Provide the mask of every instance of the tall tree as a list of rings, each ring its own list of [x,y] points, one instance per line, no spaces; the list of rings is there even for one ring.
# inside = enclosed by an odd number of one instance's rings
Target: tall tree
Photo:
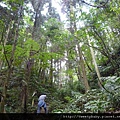
[[[96,61],[94,52],[92,46],[91,48],[90,46],[91,56],[92,54],[93,63],[95,67],[96,72],[98,77],[98,84],[101,89],[102,87],[102,82],[100,74],[97,63]],[[88,45],[89,44],[91,46],[91,41],[89,36],[87,32]]]
[[[13,27],[12,25],[14,32],[13,30],[14,36],[11,37],[13,38],[10,38],[10,35],[8,38],[8,35],[11,28],[11,32],[12,30],[11,26],[9,27],[8,25],[7,37],[6,35],[5,42],[3,44],[3,49],[4,53],[3,51],[8,67],[7,72],[7,76],[4,82],[3,92],[3,96],[4,96],[1,103],[1,112],[4,112],[5,110],[6,98],[8,87],[9,82],[11,78],[12,68],[13,70],[12,66],[13,68],[14,57],[17,43],[18,39],[18,35],[20,22],[22,18],[22,10],[23,12],[22,2],[18,3],[18,4],[10,2],[11,8],[16,8],[16,11],[14,11],[16,15],[16,18],[18,19],[15,19],[11,22],[13,22]],[[5,51],[5,46],[4,46],[6,43],[6,38],[8,41],[8,39],[12,39],[13,41],[12,48],[11,52],[10,59],[7,58]]]

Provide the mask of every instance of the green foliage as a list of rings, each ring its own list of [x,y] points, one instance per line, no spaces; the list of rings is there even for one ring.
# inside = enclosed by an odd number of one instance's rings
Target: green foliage
[[[68,96],[65,96],[64,98],[66,102],[69,102],[73,99]]]
[[[106,112],[109,108],[110,102],[107,101],[107,97],[104,93],[99,91],[95,89],[89,91],[85,94],[81,94],[76,92],[73,92],[74,96],[72,101],[67,104],[65,109],[63,111],[59,111],[59,112],[64,113],[81,113],[85,112],[83,113],[96,112],[94,113],[102,112]]]
[[[58,95],[61,101],[67,102],[68,101],[64,98],[69,97],[72,95],[71,92],[70,88],[66,87],[68,88],[62,88],[58,90]]]
[[[85,93],[85,88],[83,84],[79,81],[75,81],[73,87],[74,85],[74,91],[82,93]]]
[[[119,4],[120,6],[120,4],[117,0],[116,2],[111,2],[110,5],[110,11],[114,11],[114,14],[115,12],[118,16],[120,12]]]
[[[8,83],[7,98],[5,107],[7,112],[21,112],[21,106],[22,100],[21,95],[23,87],[23,81],[27,84],[29,94],[27,103],[28,111],[32,112],[37,109],[38,95],[34,96],[35,104],[32,108],[31,103],[33,99],[32,95],[34,91],[38,91],[38,93],[44,92],[47,93],[48,98],[47,102],[49,106],[51,112],[60,112],[64,113],[67,112],[71,113],[92,112],[106,112],[112,109],[119,109],[120,105],[120,78],[112,75],[116,75],[116,71],[120,73],[119,63],[120,59],[119,55],[120,51],[115,52],[116,48],[119,48],[119,43],[120,33],[119,31],[120,27],[119,17],[120,9],[119,7],[120,3],[116,1],[110,1],[105,8],[101,8],[99,9],[95,8],[91,9],[89,13],[83,12],[80,14],[79,10],[74,7],[73,12],[75,11],[75,16],[72,16],[69,21],[66,21],[71,25],[67,25],[68,29],[63,29],[63,23],[54,18],[49,19],[49,17],[41,15],[42,11],[39,10],[39,14],[35,11],[28,9],[24,4],[24,0],[3,0],[2,2],[6,4],[7,7],[1,9],[2,18],[0,21],[0,33],[3,32],[3,39],[1,34],[0,34],[1,44],[3,43],[7,37],[7,31],[8,33],[8,38],[5,46],[5,50],[3,53],[3,47],[4,46],[0,45],[0,67],[7,68],[6,59],[7,56],[8,63],[11,59],[13,46],[16,46],[14,55],[13,56],[13,62],[11,67],[12,69]],[[99,65],[100,74],[103,76],[103,85],[107,90],[98,90],[96,71],[89,71],[87,67],[85,67],[91,88],[97,88],[89,91],[85,94],[85,89],[83,84],[79,81],[74,81],[74,75],[76,78],[78,71],[77,67],[81,64],[76,64],[76,60],[79,60],[79,56],[80,57],[76,48],[77,44],[80,44],[84,60],[86,61],[85,66],[88,64],[92,70],[95,69],[94,68],[87,38],[88,33],[91,40],[91,44],[94,49],[95,53],[96,60]],[[62,88],[58,89],[55,80],[55,83],[53,79],[53,86],[49,85],[48,80],[50,75],[51,69],[52,69],[54,75],[54,70],[56,70],[57,78],[53,76],[52,77],[58,80],[61,77],[58,75],[64,75],[62,72],[66,73],[69,76],[62,76],[65,77],[72,76],[73,82],[69,82],[65,79],[63,80],[65,84]],[[6,69],[1,69],[4,71],[0,71],[0,85],[3,85],[7,75]],[[30,71],[26,69],[26,65],[25,61],[33,58],[34,62]],[[65,57],[66,66],[59,65],[59,62],[61,65]],[[16,45],[12,40],[18,35]],[[26,82],[27,72],[30,76],[30,80]],[[24,6],[20,17],[20,5]],[[82,21],[83,25],[78,26],[78,20]],[[67,64],[68,60],[71,67],[72,68],[68,69]],[[70,32],[70,28],[75,30],[74,34]],[[37,36],[33,35],[34,32],[41,34]],[[11,23],[10,29],[7,27],[11,20]],[[37,23],[40,26],[38,31],[32,31],[38,29]],[[4,87],[0,87],[1,92]],[[44,6],[45,2],[39,7]],[[34,36],[38,39],[33,40]],[[76,16],[80,15],[78,19]],[[51,66],[51,59],[53,62]],[[69,13],[69,9],[68,11],[65,13]],[[21,20],[24,24],[24,26],[21,22]],[[55,68],[51,68],[53,65]],[[20,20],[20,25],[18,21]],[[9,33],[8,29],[11,31]],[[85,31],[89,31],[86,33]],[[61,69],[65,68],[65,70]],[[5,14],[10,13],[7,15]],[[37,18],[36,20],[35,15]],[[111,61],[113,64],[112,66]]]
[[[5,53],[6,55],[8,60],[9,60],[11,55],[12,49],[12,45],[6,45],[4,48],[4,54],[2,54],[2,51],[0,55],[2,60],[5,60]],[[3,46],[0,47],[1,51],[3,50]]]
[[[9,3],[14,3],[23,5],[23,2],[25,1],[21,0],[2,0]]]
[[[45,62],[47,62],[49,60],[53,59],[57,59],[61,57],[62,55],[56,53],[50,52],[52,53],[48,52],[40,52],[42,53],[38,53],[40,54],[36,56],[40,57],[38,58]]]
[[[83,111],[88,112],[86,111],[94,113],[98,112],[96,113],[101,112],[106,112],[107,107],[109,106],[110,102],[103,101],[98,99],[98,100],[89,101],[89,102],[85,104],[85,110]]]
[[[108,97],[108,101],[112,102],[111,103],[111,106],[114,108],[119,108],[120,106],[120,101],[119,103],[120,99],[120,77],[114,76],[111,77],[110,75],[109,77],[105,77],[103,78],[104,80],[104,87],[110,92],[105,92],[105,93]]]
[[[50,100],[50,105],[49,103],[50,107],[49,105],[49,111],[52,113],[57,113],[62,112],[65,107],[66,107],[65,103],[63,103],[63,101],[57,99],[56,101],[55,99],[53,100],[54,99]]]
[[[38,43],[31,39],[29,39],[25,41],[24,46],[25,53],[27,57],[30,57],[30,52],[32,51],[35,52],[33,51],[38,51],[39,49],[40,48]]]
[[[100,91],[102,90],[93,89],[84,94],[81,94],[77,92],[72,92],[72,95],[70,95],[75,97],[72,97],[72,100],[67,96],[64,98],[68,99],[69,103],[66,106],[64,110],[58,109],[55,111],[54,109],[54,112],[67,113],[65,112],[70,113],[82,113],[80,112],[88,113],[92,112],[93,113],[99,113],[99,112],[101,113],[108,112],[115,109],[119,109],[120,105],[119,103],[120,97],[120,77],[112,76],[114,77],[104,77],[104,87],[109,91],[104,90]]]
[[[63,25],[61,24],[62,23],[57,20],[58,19],[53,18],[50,18],[45,24],[46,29],[47,28],[51,28],[50,30],[52,30],[59,28],[59,26]],[[52,29],[51,27],[52,27],[54,28]]]

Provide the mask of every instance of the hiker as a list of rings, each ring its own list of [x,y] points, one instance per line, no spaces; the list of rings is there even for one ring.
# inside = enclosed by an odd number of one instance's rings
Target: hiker
[[[42,108],[43,107],[45,111],[46,114],[47,112],[47,107],[45,101],[44,101],[46,97],[46,95],[41,95],[38,100],[38,106],[37,113],[41,113],[40,112]]]

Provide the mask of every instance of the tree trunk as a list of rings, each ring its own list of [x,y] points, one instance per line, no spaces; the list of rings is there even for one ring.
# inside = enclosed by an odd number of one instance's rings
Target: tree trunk
[[[68,60],[67,63],[67,68],[68,74],[67,75],[69,79],[68,78],[68,82],[69,82],[71,86],[73,83],[73,74],[71,72],[72,68],[73,69],[72,65],[72,61],[71,63],[72,59],[68,57],[71,55],[70,52],[71,51],[67,51]],[[70,72],[69,73],[69,71],[70,71]]]
[[[22,90],[22,94],[21,92],[22,96],[22,102],[21,109],[22,107],[21,112],[26,113],[27,113],[27,86],[28,85],[24,84]]]
[[[86,93],[89,89],[90,91],[90,87],[87,79],[86,73],[85,66],[83,58],[81,49],[79,43],[77,46],[79,55],[80,63],[80,64],[82,71],[82,75],[85,88]]]
[[[51,57],[51,63],[50,67],[49,78],[50,84],[52,87],[53,81],[53,59]]]
[[[5,39],[3,45],[5,48],[6,43],[8,39],[9,31],[10,33],[11,22],[8,26],[8,29],[7,30]],[[0,71],[2,68],[3,61],[1,60],[0,60]],[[4,49],[3,47],[1,53],[2,54],[4,54]]]
[[[99,70],[97,64],[95,57],[95,56],[92,46],[91,48],[90,46],[91,55],[92,55],[93,63],[95,67],[96,72],[98,77],[98,84],[100,88],[102,88],[102,84],[101,86],[102,82]],[[89,45],[91,46],[89,35],[87,35],[87,37]]]

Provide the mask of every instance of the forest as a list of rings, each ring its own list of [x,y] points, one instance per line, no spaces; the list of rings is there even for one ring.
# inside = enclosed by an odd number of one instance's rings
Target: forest
[[[120,113],[120,0],[0,0],[0,113],[36,113],[38,105],[38,99],[41,94],[46,94],[46,98],[45,100],[47,107],[49,113]]]

